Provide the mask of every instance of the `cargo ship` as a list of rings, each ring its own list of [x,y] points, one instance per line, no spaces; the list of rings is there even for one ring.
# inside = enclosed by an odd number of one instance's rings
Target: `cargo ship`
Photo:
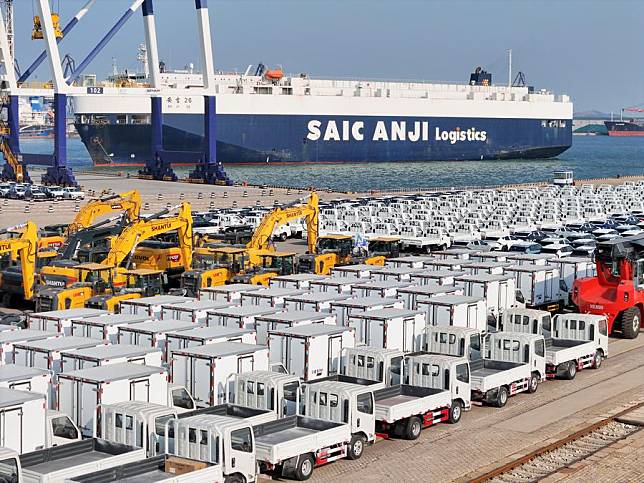
[[[640,136],[644,136],[644,122],[638,121],[633,119],[628,121],[605,121],[605,125],[609,136],[631,137]]]
[[[547,158],[556,156],[571,147],[573,104],[568,96],[526,86],[493,85],[491,73],[478,67],[470,76],[469,82],[455,83],[403,82],[372,80],[317,79],[305,74],[286,76],[281,69],[270,70],[261,65],[244,73],[217,74],[214,80],[217,102],[217,157],[225,164],[249,164],[440,161]],[[151,157],[150,99],[145,96],[135,97],[84,96],[73,99],[76,129],[96,166],[143,166]],[[203,97],[191,95],[191,89],[202,85],[202,74],[191,70],[169,71],[161,70],[164,119],[164,150],[197,150],[203,146]],[[145,76],[132,75],[120,82],[145,85]],[[181,90],[180,94],[163,94],[165,87]]]

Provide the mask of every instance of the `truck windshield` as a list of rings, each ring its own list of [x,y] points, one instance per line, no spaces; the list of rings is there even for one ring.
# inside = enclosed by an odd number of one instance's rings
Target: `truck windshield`
[[[7,482],[18,482],[18,467],[16,458],[8,458],[0,461],[0,481]]]
[[[54,436],[62,438],[74,440],[78,438],[78,430],[67,416],[55,417],[52,421],[53,431]]]

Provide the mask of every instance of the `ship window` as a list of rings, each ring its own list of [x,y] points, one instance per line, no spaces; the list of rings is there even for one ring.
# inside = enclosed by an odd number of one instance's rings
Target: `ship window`
[[[565,120],[561,120],[560,122],[560,126],[561,128],[565,128],[566,126],[566,122]]]
[[[119,124],[127,124],[127,115],[117,115],[116,123]]]
[[[541,127],[545,128],[546,126],[547,128],[547,122],[546,120],[542,120],[541,123]]]

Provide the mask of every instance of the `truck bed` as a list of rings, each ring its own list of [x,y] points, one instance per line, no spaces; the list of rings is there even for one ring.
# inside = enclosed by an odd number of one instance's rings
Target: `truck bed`
[[[596,349],[594,342],[590,341],[550,338],[546,340],[546,363],[556,366],[560,364],[574,360],[594,353]]]
[[[252,424],[260,424],[274,420],[278,417],[276,412],[267,410],[250,408],[227,403],[203,408],[179,414],[178,418],[190,417],[198,415],[217,415],[228,416],[242,419],[246,419]]]
[[[39,481],[45,477],[48,481],[60,481],[75,476],[115,466],[145,458],[145,451],[141,448],[136,448],[121,444],[97,439],[89,439],[81,441],[24,454],[20,456],[25,481]]]
[[[290,458],[306,453],[315,453],[321,449],[335,445],[349,442],[351,438],[350,425],[300,416],[290,416],[285,418],[254,426],[256,452],[257,460],[273,464],[278,464]]]
[[[471,374],[471,386],[473,391],[477,391],[484,393],[488,391],[513,382],[527,378],[531,375],[530,367],[524,363],[483,359],[470,362]]]
[[[132,483],[188,482],[217,481],[223,481],[223,476],[220,465],[209,465],[205,468],[180,475],[176,475],[165,471],[165,465],[168,455],[160,455],[143,460],[96,472],[72,478],[70,481],[81,483],[109,483],[113,482]]]
[[[383,421],[391,424],[395,422],[409,417],[426,413],[426,412],[451,405],[451,396],[449,392],[442,389],[428,388],[405,385],[397,385],[374,391],[375,403],[375,415],[377,421]]]

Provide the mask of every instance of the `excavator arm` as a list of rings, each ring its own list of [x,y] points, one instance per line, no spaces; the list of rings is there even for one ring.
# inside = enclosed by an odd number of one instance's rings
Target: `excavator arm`
[[[27,222],[26,224],[8,229],[4,233],[22,228],[22,233],[19,238],[4,240],[0,240],[0,254],[10,253],[12,257],[16,254],[20,259],[22,274],[24,296],[25,300],[32,300],[34,293],[36,258],[38,247],[38,231],[36,225],[31,222]]]
[[[179,246],[182,257],[182,263],[185,269],[190,269],[192,262],[193,241],[191,207],[189,203],[185,202],[180,205],[179,213],[175,217],[161,218],[159,217],[170,212],[173,208],[160,212],[147,219],[140,218],[128,226],[112,241],[110,251],[102,264],[117,267],[133,253],[136,247],[140,242],[161,234],[176,230],[178,232]]]
[[[101,198],[90,202],[80,210],[68,228],[67,234],[70,235],[82,229],[90,227],[98,217],[119,212],[123,212],[126,218],[126,221],[131,223],[139,218],[141,206],[141,196],[137,189],[116,195]]]
[[[315,253],[317,244],[318,234],[318,220],[319,216],[318,197],[317,193],[311,192],[308,202],[304,204],[300,201],[294,203],[283,208],[279,207],[273,210],[264,217],[253,234],[251,239],[247,246],[249,251],[251,264],[256,264],[260,262],[252,252],[269,249],[271,238],[276,228],[289,222],[303,218],[306,219],[308,252]]]

